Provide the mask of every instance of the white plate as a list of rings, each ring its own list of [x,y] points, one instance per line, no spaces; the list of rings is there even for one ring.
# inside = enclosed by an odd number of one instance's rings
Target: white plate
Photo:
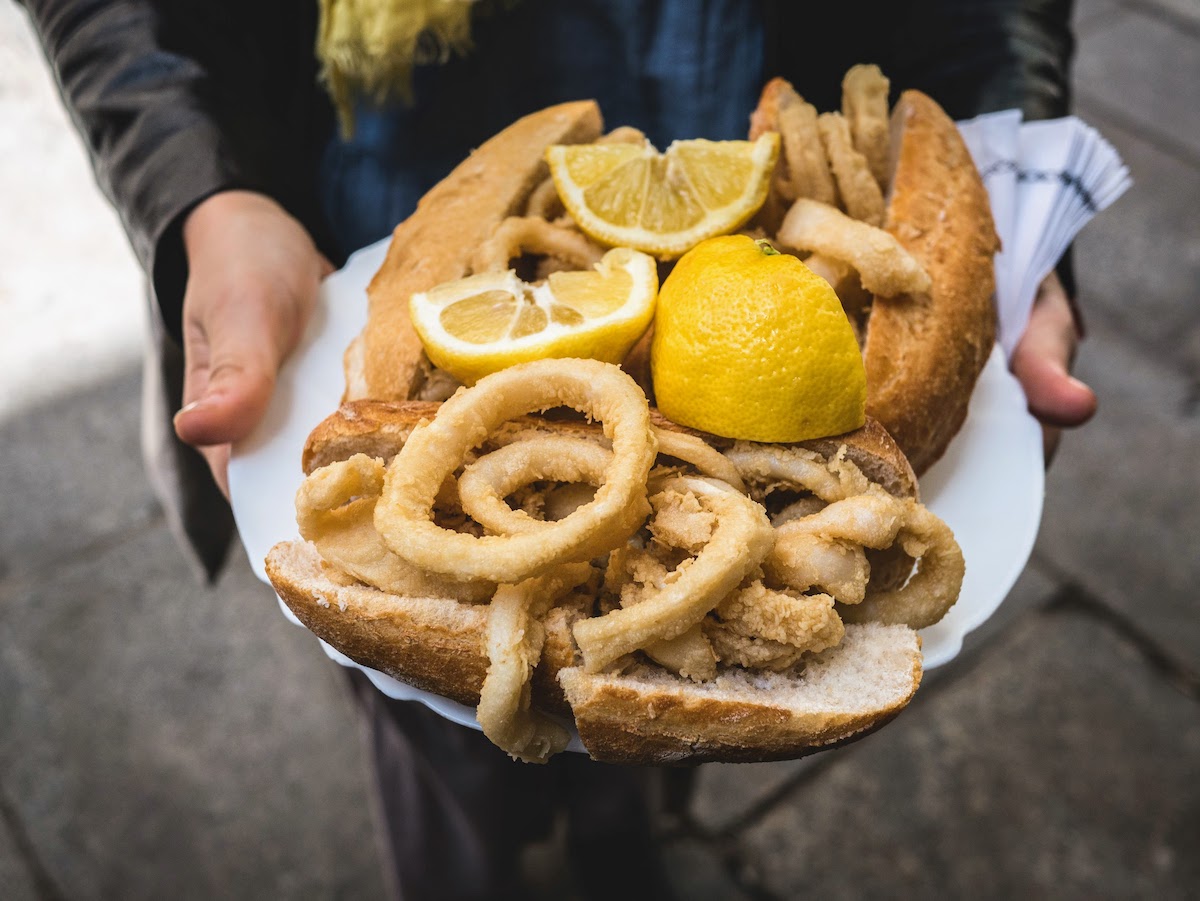
[[[977,385],[966,422],[943,458],[920,481],[924,503],[951,526],[963,550],[968,568],[959,601],[942,622],[922,632],[926,669],[942,665],[958,655],[964,636],[985,621],[999,606],[1024,567],[1033,546],[1041,516],[1044,484],[1040,428],[1027,412],[1023,391],[1005,367],[1001,351],[995,348]],[[342,352],[366,322],[366,286],[386,256],[386,239],[358,252],[323,284],[314,316],[301,345],[279,374],[276,391],[264,420],[253,434],[234,448],[229,468],[232,507],[243,544],[258,577],[267,583],[263,560],[274,543],[295,538],[294,496],[302,480],[300,461],[302,447],[311,430],[338,407],[343,389]],[[413,687],[357,664],[322,642],[325,652],[338,663],[362,669],[385,694],[396,699],[417,700],[453,721],[479,729],[472,709]],[[293,614],[280,602],[285,616],[299,625]]]

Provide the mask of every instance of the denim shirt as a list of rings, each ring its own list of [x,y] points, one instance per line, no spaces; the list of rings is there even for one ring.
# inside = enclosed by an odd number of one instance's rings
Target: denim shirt
[[[355,135],[346,141],[335,135],[324,151],[320,173],[322,206],[345,253],[383,238],[414,209],[419,198],[481,143],[519,117],[555,103],[590,98],[598,100],[608,129],[622,124],[638,127],[660,150],[676,138],[743,139],[764,78],[764,28],[761,4],[747,0],[522,0],[506,9],[475,17],[472,51],[441,64],[417,67],[412,104],[396,101],[380,109],[367,102],[358,103]]]

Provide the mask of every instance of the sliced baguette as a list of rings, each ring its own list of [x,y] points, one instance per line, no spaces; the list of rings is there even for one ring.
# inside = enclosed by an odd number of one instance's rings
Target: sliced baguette
[[[885,723],[907,704],[919,686],[922,671],[919,636],[908,627],[876,624],[848,625],[843,643],[783,673],[751,672],[726,667],[712,683],[694,683],[652,665],[639,665],[621,674],[587,674],[580,668],[570,626],[583,612],[570,606],[555,608],[546,620],[547,640],[532,682],[533,706],[567,718],[573,715],[583,744],[595,760],[642,765],[713,761],[759,761],[794,758],[855,738]],[[475,707],[488,665],[483,643],[488,608],[436,598],[400,598],[360,584],[347,585],[332,577],[310,543],[295,541],[278,543],[267,556],[267,573],[281,598],[311,632],[356,662],[417,687]]]
[[[794,758],[859,736],[885,723],[905,706],[919,687],[922,671],[919,635],[907,627],[876,624],[847,625],[844,640],[836,647],[808,659],[807,663],[781,673],[726,668],[711,683],[692,682],[649,664],[618,674],[588,674],[576,666],[558,673],[584,745],[595,759],[618,763],[749,762]]]
[[[576,619],[590,614],[590,599],[579,598],[555,608],[546,620],[547,637],[542,659],[533,676],[532,696],[535,707],[576,720],[582,740],[594,759],[633,764],[784,759],[803,755],[860,734],[883,723],[905,705],[921,681],[919,638],[905,626],[848,626],[843,644],[783,673],[751,672],[725,666],[715,683],[695,683],[648,664],[639,664],[627,673],[589,675],[582,671],[571,628]],[[266,559],[267,573],[280,597],[310,631],[355,661],[412,685],[470,706],[476,706],[488,663],[483,640],[489,608],[441,598],[399,597],[355,582],[322,561],[312,544],[292,540],[275,545]],[[438,404],[415,402],[358,402],[347,403],[313,430],[304,452],[306,472],[361,452],[389,460],[420,421],[433,417]],[[898,447],[876,422],[853,433],[803,444],[828,458],[842,450],[875,482],[901,496],[916,496],[916,479]],[[600,437],[600,426],[579,421],[525,417],[505,426]],[[658,427],[680,428],[657,416]]]
[[[466,275],[470,258],[480,244],[490,237],[503,219],[520,212],[533,188],[549,174],[542,155],[550,144],[590,142],[599,137],[603,126],[599,109],[594,100],[560,104],[523,117],[484,143],[421,199],[415,212],[395,228],[385,261],[368,287],[369,311],[367,325],[345,352],[346,398],[405,399],[417,395],[431,368],[410,320],[409,301],[411,294]]]
[[[489,664],[483,643],[489,607],[433,597],[402,597],[350,581],[324,564],[312,543],[297,540],[277,543],[266,557],[266,571],[278,595],[308,630],[355,662],[425,690],[473,707],[479,703],[479,692]],[[544,621],[548,632],[542,658],[533,680],[534,706],[565,716],[571,715],[556,677],[560,669],[576,664],[576,648],[569,626],[583,613],[577,606],[557,606]]]

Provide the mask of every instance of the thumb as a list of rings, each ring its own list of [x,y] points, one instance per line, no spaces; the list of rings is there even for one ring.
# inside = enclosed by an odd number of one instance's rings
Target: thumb
[[[283,351],[279,338],[280,331],[270,307],[264,303],[247,302],[242,297],[242,302],[212,308],[202,321],[192,323],[185,338],[185,355],[188,361],[185,377],[184,405],[175,418],[175,429],[181,440],[196,447],[229,443],[245,437],[262,417],[271,397]]]
[[[1043,285],[1032,311],[1027,329],[1015,349],[1011,362],[1011,368],[1024,388],[1031,412],[1043,424],[1056,427],[1074,427],[1082,424],[1094,415],[1097,405],[1096,397],[1091,388],[1071,375],[1069,370],[1077,341],[1077,335],[1068,300],[1057,281]]]

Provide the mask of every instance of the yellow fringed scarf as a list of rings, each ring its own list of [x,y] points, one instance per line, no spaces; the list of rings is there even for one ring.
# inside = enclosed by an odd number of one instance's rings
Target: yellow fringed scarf
[[[447,61],[451,53],[465,53],[470,47],[470,19],[475,0],[318,0],[320,12],[316,52],[322,66],[321,73],[336,107],[343,136],[351,136],[354,128],[353,102],[356,95],[364,95],[380,102],[394,96],[411,101],[413,67],[418,64]]]

